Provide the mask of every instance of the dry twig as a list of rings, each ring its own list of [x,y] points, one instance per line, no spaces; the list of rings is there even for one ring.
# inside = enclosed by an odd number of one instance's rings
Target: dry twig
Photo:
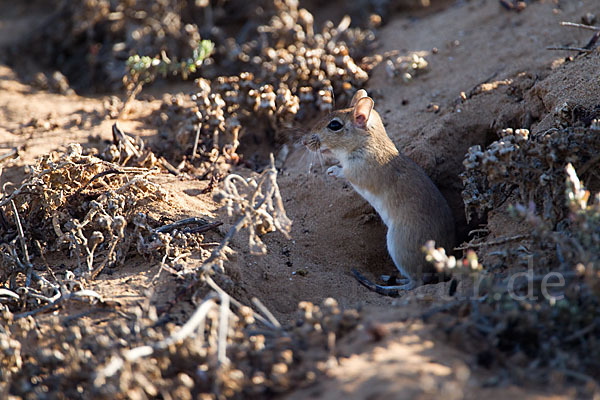
[[[467,243],[466,245],[454,248],[454,250],[464,250],[486,246],[493,246],[507,243],[513,241],[524,239],[531,236],[528,234],[521,234],[502,238],[495,240],[485,242],[475,243]]]
[[[600,27],[589,25],[564,21],[559,23],[562,26],[572,27],[590,30],[595,31],[600,31]]]
[[[14,148],[7,152],[1,155],[0,156],[0,162],[4,161],[4,160],[18,155],[18,149],[19,148],[15,147]]]
[[[594,50],[590,49],[577,47],[571,47],[565,46],[567,47],[548,47],[545,49],[550,50],[570,51],[575,51],[587,53],[590,53]]]

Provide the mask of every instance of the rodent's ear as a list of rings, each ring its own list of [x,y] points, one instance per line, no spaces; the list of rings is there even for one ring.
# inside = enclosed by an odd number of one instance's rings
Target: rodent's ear
[[[362,129],[367,129],[368,121],[374,106],[374,101],[369,97],[364,97],[359,99],[354,107],[353,114],[354,124],[358,127]]]
[[[362,98],[367,97],[367,92],[363,89],[361,89],[357,91],[353,97],[350,104],[350,107],[354,107],[358,101],[359,100]]]

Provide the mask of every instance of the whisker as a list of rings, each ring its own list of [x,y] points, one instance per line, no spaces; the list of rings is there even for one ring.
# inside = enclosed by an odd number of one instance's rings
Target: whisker
[[[301,162],[301,163],[307,160],[305,160],[306,157],[307,149],[303,149],[302,153],[300,157],[299,162]]]
[[[322,170],[326,169],[325,168],[324,159],[322,152],[319,150],[317,153],[319,162]]]
[[[307,158],[309,152],[310,153],[308,149],[304,148],[302,152],[299,160],[300,164],[306,163],[307,165],[309,162]]]
[[[313,169],[315,158],[316,160],[316,153],[311,151],[309,152],[310,156],[310,161],[308,165],[308,174],[310,175]]]

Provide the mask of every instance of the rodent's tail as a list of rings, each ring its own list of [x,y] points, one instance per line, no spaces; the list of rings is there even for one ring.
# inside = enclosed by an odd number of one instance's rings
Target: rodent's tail
[[[358,281],[360,283],[366,287],[370,290],[375,292],[379,294],[391,297],[399,297],[399,290],[395,286],[387,287],[375,284],[370,281],[355,269],[351,269],[354,276]]]

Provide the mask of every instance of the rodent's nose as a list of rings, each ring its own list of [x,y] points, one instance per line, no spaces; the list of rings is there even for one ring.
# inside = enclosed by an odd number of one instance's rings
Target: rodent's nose
[[[320,147],[320,139],[317,134],[313,134],[311,135],[305,136],[302,141],[303,145],[314,151]]]

